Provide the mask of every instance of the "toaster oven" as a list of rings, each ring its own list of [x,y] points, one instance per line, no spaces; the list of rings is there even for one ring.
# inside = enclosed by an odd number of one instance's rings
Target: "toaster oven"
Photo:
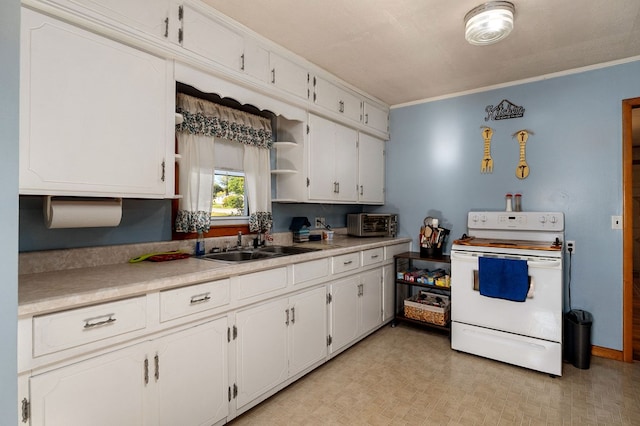
[[[360,237],[396,237],[398,228],[398,214],[372,213],[359,213],[357,214],[347,214],[347,229],[348,235]]]

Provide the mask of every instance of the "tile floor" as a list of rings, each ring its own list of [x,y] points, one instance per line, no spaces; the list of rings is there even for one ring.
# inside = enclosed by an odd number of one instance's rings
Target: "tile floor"
[[[549,375],[450,350],[447,336],[402,325],[395,328],[387,326],[233,421],[232,426],[254,425],[640,425],[640,363],[627,363],[592,357],[590,370],[582,370],[564,363],[562,377],[552,379]]]

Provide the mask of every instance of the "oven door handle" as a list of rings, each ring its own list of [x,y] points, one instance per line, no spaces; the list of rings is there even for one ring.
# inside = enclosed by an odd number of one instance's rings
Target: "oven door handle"
[[[561,259],[526,259],[529,267],[542,268],[554,269],[561,268]],[[464,253],[452,252],[450,256],[452,260],[470,261],[474,261],[485,254],[480,253],[476,253],[470,254]],[[487,257],[506,258],[515,258],[512,256],[489,256]]]
[[[478,254],[465,254],[456,252],[452,252],[450,256],[451,259],[466,260],[474,260],[478,258]]]
[[[537,267],[553,269],[560,268],[561,266],[561,260],[559,259],[554,259],[550,260],[528,260],[527,263],[529,267]]]

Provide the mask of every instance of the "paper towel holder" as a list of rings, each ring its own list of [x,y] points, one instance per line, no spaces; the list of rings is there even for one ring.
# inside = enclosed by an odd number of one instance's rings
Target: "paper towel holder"
[[[122,198],[75,197],[67,196],[56,196],[48,195],[44,196],[43,205],[44,222],[47,229],[68,228],[109,227],[115,227],[119,225],[122,217]]]

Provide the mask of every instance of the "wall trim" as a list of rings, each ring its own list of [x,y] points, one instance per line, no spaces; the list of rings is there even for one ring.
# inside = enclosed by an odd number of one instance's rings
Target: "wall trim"
[[[610,359],[618,361],[623,361],[624,359],[622,351],[612,349],[593,345],[592,348],[592,355],[602,358]]]
[[[466,91],[458,92],[409,102],[390,106],[390,109],[394,109],[448,99],[467,95],[479,93],[530,83],[571,75],[628,63],[635,62],[640,60],[640,55],[631,57],[578,68],[546,74],[530,78],[492,85]]]

